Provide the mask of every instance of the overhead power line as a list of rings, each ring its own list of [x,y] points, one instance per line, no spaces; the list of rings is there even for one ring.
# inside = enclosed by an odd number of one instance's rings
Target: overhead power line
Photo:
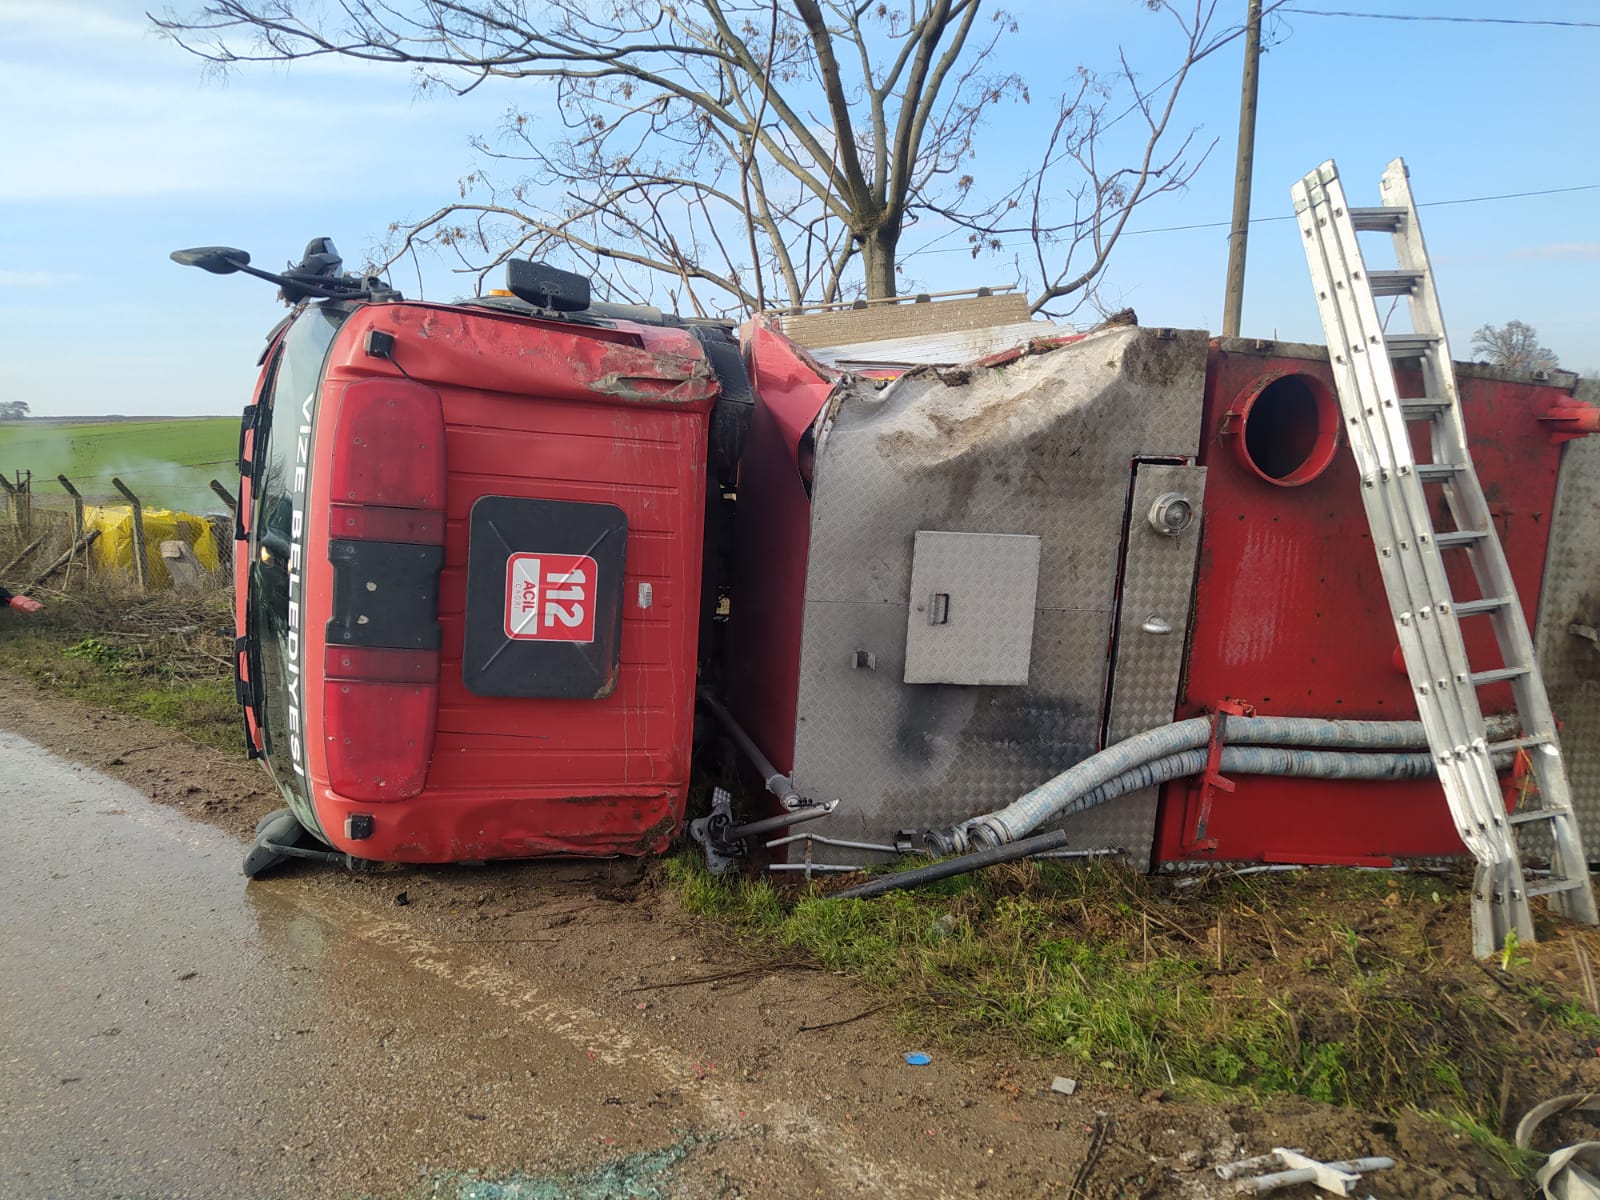
[[[1302,15],[1405,21],[1444,22],[1453,23],[1600,29],[1600,23],[1595,22],[1542,19],[1409,14],[1377,13],[1336,10],[1324,10],[1284,7],[1281,12]]]
[[[1439,207],[1600,190],[1600,183],[1529,191],[1419,202],[1417,207]],[[1160,233],[1231,227],[1233,222],[1224,220],[1124,231],[1121,236],[1126,237]],[[972,253],[969,245],[934,249],[924,249],[912,252],[902,262],[923,254]],[[1292,220],[1292,213],[1251,219],[1249,224],[1254,225]],[[1004,242],[1000,249],[1009,249],[1029,245],[1030,241]]]

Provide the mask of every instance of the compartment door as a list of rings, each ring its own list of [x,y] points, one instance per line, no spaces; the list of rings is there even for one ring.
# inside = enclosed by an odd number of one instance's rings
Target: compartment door
[[[1117,614],[1109,677],[1104,744],[1110,745],[1173,720],[1180,686],[1191,620],[1206,467],[1136,461],[1121,567]],[[1135,865],[1147,864],[1152,848],[1158,787],[1127,795],[1105,806],[1097,819],[1108,822],[1102,844],[1122,845]]]

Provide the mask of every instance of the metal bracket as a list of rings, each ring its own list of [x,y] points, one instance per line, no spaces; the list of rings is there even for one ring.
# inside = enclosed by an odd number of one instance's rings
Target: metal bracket
[[[1552,441],[1558,443],[1579,439],[1600,431],[1600,408],[1590,403],[1564,396],[1536,418],[1545,426]]]
[[[840,805],[839,799],[818,803],[809,803],[797,809],[779,815],[737,825],[733,824],[731,792],[718,786],[713,791],[710,815],[689,822],[689,834],[705,850],[708,870],[715,875],[722,875],[733,869],[748,852],[748,838],[828,816]]]
[[[742,841],[728,838],[727,833],[732,826],[732,794],[726,789],[719,787],[713,790],[710,815],[690,821],[689,831],[692,838],[704,848],[708,870],[714,875],[722,875],[733,869],[747,849]]]
[[[808,882],[814,872],[846,873],[866,870],[870,864],[842,864],[818,863],[813,860],[813,846],[820,845],[859,850],[893,856],[927,852],[917,850],[909,839],[898,839],[894,845],[837,839],[802,831],[766,842],[767,849],[774,849],[800,842],[804,842],[804,859],[798,863],[770,863],[767,869],[774,872],[802,872]]]
[[[1220,760],[1224,742],[1225,717],[1232,715],[1252,718],[1256,712],[1252,704],[1225,697],[1217,703],[1212,714],[1212,728],[1205,771],[1200,784],[1200,802],[1193,835],[1186,850],[1215,850],[1218,844],[1217,839],[1206,836],[1216,791],[1234,792],[1235,784],[1220,774]]]

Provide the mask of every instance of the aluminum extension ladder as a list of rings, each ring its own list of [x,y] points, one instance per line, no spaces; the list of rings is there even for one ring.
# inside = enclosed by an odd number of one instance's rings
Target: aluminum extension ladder
[[[1552,715],[1523,611],[1467,443],[1445,330],[1404,161],[1391,161],[1381,180],[1383,207],[1348,208],[1334,162],[1325,163],[1291,189],[1376,552],[1416,702],[1457,829],[1478,863],[1473,898],[1473,952],[1482,959],[1502,949],[1512,935],[1523,943],[1534,939],[1529,899],[1544,894],[1557,912],[1580,923],[1597,924],[1596,905]],[[1522,736],[1490,743],[1476,689],[1504,681],[1511,685]],[[1508,815],[1493,764],[1495,754],[1526,750],[1538,792]],[[1552,850],[1549,877],[1525,881],[1517,840],[1518,826],[1545,822]],[[1460,621],[1488,619],[1504,665],[1477,671],[1468,663]],[[1359,232],[1391,233],[1399,269],[1367,271],[1357,238]],[[1444,553],[1465,553],[1480,590],[1476,598],[1455,602],[1447,582]],[[1385,336],[1375,302],[1377,296],[1407,296],[1413,332]],[[1399,399],[1393,366],[1397,362],[1420,362],[1426,399]],[[1430,485],[1440,486],[1455,528],[1436,531],[1430,514]],[[1432,462],[1417,463],[1408,422],[1429,425]]]

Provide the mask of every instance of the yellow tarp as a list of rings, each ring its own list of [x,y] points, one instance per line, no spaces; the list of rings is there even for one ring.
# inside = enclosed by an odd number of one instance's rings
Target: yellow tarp
[[[153,586],[167,587],[172,581],[161,555],[162,541],[180,540],[189,544],[201,566],[208,572],[217,571],[218,551],[209,522],[204,517],[168,510],[144,508],[142,512],[149,582]],[[86,506],[84,510],[84,533],[98,530],[100,535],[89,548],[90,560],[95,568],[133,573],[135,558],[131,505],[115,506]]]

